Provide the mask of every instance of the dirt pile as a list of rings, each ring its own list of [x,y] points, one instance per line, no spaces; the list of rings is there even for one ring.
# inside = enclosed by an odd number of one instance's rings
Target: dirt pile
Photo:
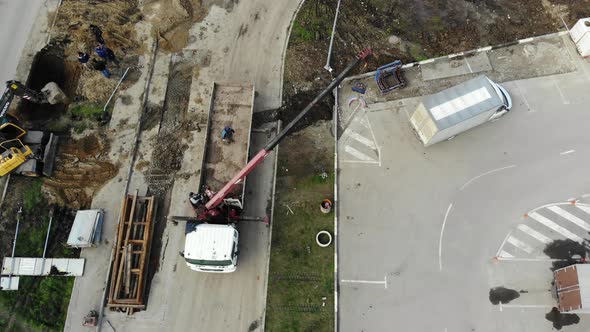
[[[207,11],[203,5],[201,0],[147,0],[145,4],[144,12],[153,25],[155,32],[160,36],[160,48],[173,52],[180,50],[188,44],[189,38],[189,30],[193,22],[197,22],[203,19],[206,15]]]
[[[109,147],[105,138],[94,134],[78,140],[71,139],[60,146],[55,169],[53,176],[46,179],[44,185],[44,191],[48,193],[49,199],[61,205],[65,205],[77,209],[90,207],[94,193],[104,185],[109,180],[117,174],[118,168],[107,160],[103,155],[108,151]]]
[[[101,104],[105,103],[114,90],[117,84],[117,81],[113,79],[106,79],[101,72],[90,70],[83,70],[81,74],[77,92],[78,95],[83,95],[88,101]]]

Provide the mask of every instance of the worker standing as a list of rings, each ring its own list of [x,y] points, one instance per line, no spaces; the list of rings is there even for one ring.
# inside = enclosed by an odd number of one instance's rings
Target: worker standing
[[[92,59],[92,68],[101,72],[106,78],[110,78],[111,74],[106,65],[106,62],[101,60],[102,61],[97,61],[96,59]]]
[[[221,135],[222,137],[222,141],[227,144],[231,143],[233,140],[233,135],[235,134],[235,130],[229,126],[226,126],[223,130]]]
[[[102,31],[98,26],[91,24],[89,27],[89,28],[91,32],[95,37],[97,43],[101,44],[105,44],[105,42],[102,36]]]

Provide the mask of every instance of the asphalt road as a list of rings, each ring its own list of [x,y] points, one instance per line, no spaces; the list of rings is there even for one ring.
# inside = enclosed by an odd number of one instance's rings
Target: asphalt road
[[[23,50],[29,34],[34,23],[38,12],[44,2],[43,0],[0,0],[0,80],[2,83],[13,78]]]
[[[422,147],[409,128],[408,116],[415,108],[417,99],[404,99],[395,107],[357,115],[339,142],[340,246],[339,252],[340,306],[340,331],[552,331],[552,324],[544,316],[555,304],[549,293],[552,263],[547,258],[534,261],[509,259],[534,255],[540,246],[532,235],[542,232],[553,240],[569,238],[555,231],[556,224],[587,238],[587,232],[558,215],[540,211],[554,223],[551,228],[535,220],[525,221],[524,214],[545,204],[565,202],[572,197],[587,201],[590,185],[587,168],[590,158],[587,105],[590,101],[586,88],[590,79],[582,69],[572,73],[503,83],[512,96],[515,106],[507,116],[426,149]],[[492,305],[488,299],[490,288],[499,286],[524,291],[519,298],[505,306]],[[563,328],[567,331],[587,331],[590,327],[590,319],[582,316],[579,324]],[[566,207],[586,222],[590,224],[590,213]],[[516,245],[504,242],[510,232],[523,240]],[[521,224],[529,225],[528,233],[515,234]],[[506,255],[497,260],[500,249],[505,249]]]

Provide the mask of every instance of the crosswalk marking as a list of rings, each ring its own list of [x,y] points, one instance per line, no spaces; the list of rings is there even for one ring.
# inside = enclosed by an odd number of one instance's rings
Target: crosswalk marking
[[[353,131],[348,132],[348,136],[354,139],[360,143],[374,150],[378,149],[377,148],[375,144],[372,140],[368,139],[365,137]]]
[[[585,212],[585,213],[590,214],[590,207],[584,205],[576,204],[575,206],[579,209],[580,209]]]
[[[575,234],[545,217],[541,215],[536,212],[532,212],[528,214],[528,216],[542,224],[548,227],[564,236],[569,239],[577,242],[582,243],[583,239]]]
[[[345,152],[346,152],[361,160],[366,161],[375,161],[375,159],[368,156],[356,149],[348,145],[346,146],[345,147]]]
[[[503,250],[502,249],[499,256],[505,258],[514,258],[514,256],[507,252]]]
[[[507,242],[520,249],[530,254],[532,253],[534,249],[522,241],[512,236],[510,236],[507,240]]]
[[[519,224],[517,227],[518,229],[545,244],[552,242],[552,240],[548,237],[537,231],[528,226],[523,224]]]
[[[590,225],[586,223],[586,222],[574,215],[557,206],[552,206],[547,208],[549,209],[549,210],[555,213],[568,220],[582,228],[587,231],[590,231]]]

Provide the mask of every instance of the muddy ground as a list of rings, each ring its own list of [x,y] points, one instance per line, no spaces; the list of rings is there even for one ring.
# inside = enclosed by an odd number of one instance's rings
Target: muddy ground
[[[590,16],[590,0],[533,0],[521,1],[499,0],[413,0],[409,1],[393,0],[372,0],[364,1],[342,0],[336,31],[331,64],[336,74],[348,64],[356,53],[365,47],[373,47],[375,55],[366,68],[358,68],[357,72],[373,70],[379,66],[400,59],[406,63],[491,45],[499,44],[523,38],[555,32],[565,28],[561,18],[570,26],[580,18]],[[316,90],[324,86],[331,78],[324,68],[337,0],[309,0],[304,3],[293,27],[285,69],[285,96],[292,96],[302,91]]]

